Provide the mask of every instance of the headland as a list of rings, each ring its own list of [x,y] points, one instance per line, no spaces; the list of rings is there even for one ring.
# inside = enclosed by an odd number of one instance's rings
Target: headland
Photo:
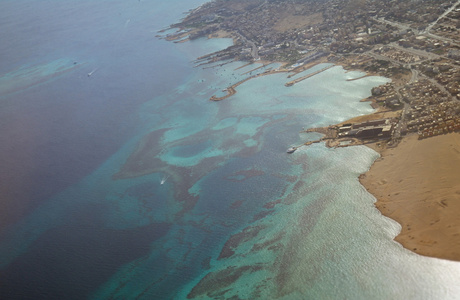
[[[227,95],[221,97],[213,96],[210,100],[224,100],[237,92],[236,88],[242,83],[253,78],[284,71],[291,77],[319,63],[327,62],[343,66],[346,70],[360,70],[369,74],[391,78],[391,82],[372,89],[372,95],[367,99],[376,110],[374,114],[358,117],[343,123],[309,130],[322,133],[328,147],[346,147],[356,145],[367,145],[382,155],[360,179],[363,185],[377,198],[376,207],[385,215],[399,222],[403,229],[395,239],[405,247],[419,254],[460,261],[460,190],[458,179],[460,160],[460,33],[460,1],[450,0],[440,3],[435,0],[409,1],[395,0],[389,5],[385,1],[343,0],[307,1],[215,0],[190,11],[181,22],[170,26],[178,32],[159,37],[178,42],[204,37],[231,37],[235,43],[226,49],[196,59],[197,67],[215,63],[222,65],[229,61],[266,62],[283,62],[282,67],[251,76],[227,88]],[[291,81],[285,86],[291,86],[302,80],[307,80],[312,74]]]

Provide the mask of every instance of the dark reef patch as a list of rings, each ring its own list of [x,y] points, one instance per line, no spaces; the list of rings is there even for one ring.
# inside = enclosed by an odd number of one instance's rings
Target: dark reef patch
[[[254,214],[253,221],[256,221],[262,219],[267,216],[275,212],[274,210],[265,210],[260,212],[255,215]]]
[[[241,170],[233,173],[225,177],[226,180],[235,181],[243,181],[252,177],[259,176],[261,176],[265,174],[263,171],[254,169],[249,169],[247,170]]]
[[[283,236],[283,233],[281,233],[277,235],[277,236],[262,243],[258,243],[254,244],[251,250],[252,251],[256,252],[266,248],[269,250],[276,249],[271,247],[273,245],[276,243],[277,243],[282,240]]]
[[[262,226],[251,226],[246,228],[242,231],[231,236],[226,242],[218,258],[218,260],[230,257],[235,253],[234,250],[235,249],[241,244],[248,241],[252,238],[256,237],[260,231],[264,229],[266,227]]]
[[[244,202],[243,200],[237,200],[233,202],[230,206],[231,209],[236,209],[240,207]]]
[[[282,202],[282,199],[276,199],[278,200],[271,201],[266,203],[263,207],[267,209],[271,209],[275,207],[278,204]]]
[[[225,294],[232,289],[225,289],[235,283],[245,272],[255,272],[260,270],[263,268],[260,266],[243,266],[238,268],[234,267],[229,267],[223,270],[215,272],[208,273],[191,291],[187,296],[188,300],[202,295],[206,295],[212,298],[225,298]]]

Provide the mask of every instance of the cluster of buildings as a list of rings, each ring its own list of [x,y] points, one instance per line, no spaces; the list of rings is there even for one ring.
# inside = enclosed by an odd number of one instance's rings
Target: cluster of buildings
[[[433,72],[427,72],[427,76],[433,74],[435,79],[440,85],[444,86],[447,91],[454,97],[460,100],[460,68],[452,67],[448,64],[433,65]]]
[[[426,116],[420,117],[415,120],[408,122],[408,129],[414,131],[416,130],[420,139],[426,138],[447,133],[456,131],[460,131],[460,115],[456,114],[451,114],[445,111],[448,110],[455,110],[460,109],[460,106],[456,103],[442,103],[441,105],[437,106],[430,107]]]
[[[448,0],[440,2],[439,0],[408,1],[399,0],[393,0],[389,1],[381,1],[382,6],[387,6],[383,9],[379,9],[378,16],[394,22],[410,24],[410,27],[416,30],[424,30],[429,23],[433,22],[448,9],[453,6],[456,2],[455,0]]]
[[[458,39],[458,30],[460,27],[460,9],[458,6],[457,8],[453,10],[433,26],[432,31],[433,32],[438,35],[451,39]]]
[[[422,138],[451,131],[458,130],[460,111],[460,8],[456,0],[421,0],[417,1],[397,0],[384,1],[376,0],[359,1],[345,0],[305,1],[266,0],[214,0],[190,12],[182,22],[171,26],[182,29],[176,37],[183,38],[185,32],[192,38],[211,35],[217,32],[226,32],[234,38],[234,45],[224,50],[204,57],[209,61],[234,59],[252,61],[261,60],[286,62],[290,70],[325,57],[330,61],[342,64],[349,68],[358,69],[395,79],[400,79],[372,90],[372,97],[377,106],[401,112],[399,120],[381,120],[376,123],[352,124],[337,129],[337,137],[376,138],[391,138],[396,132],[396,136],[414,131]]]
[[[230,1],[216,0],[203,5],[199,8],[194,10],[180,23],[171,26],[191,31],[188,37],[195,38],[211,35],[217,31],[229,32],[234,38],[236,46],[224,57],[245,60],[263,59],[270,61],[281,61],[293,64],[298,63],[313,53],[330,53],[342,55],[365,53],[373,50],[378,54],[386,55],[402,63],[415,63],[422,58],[397,49],[384,47],[394,41],[407,48],[422,49],[429,52],[446,53],[454,49],[449,41],[436,39],[420,33],[439,17],[445,10],[456,2],[452,0],[441,3],[436,0],[409,1],[401,0],[383,1],[369,0],[364,3],[346,0],[311,1],[286,1],[280,0],[268,1],[256,0],[252,1],[234,0]],[[457,24],[460,28],[460,23],[451,21],[458,17],[459,10],[453,11],[429,29],[435,32],[442,31],[439,26],[448,27],[451,39],[458,38]]]
[[[454,1],[447,1],[441,4],[435,0],[411,1],[399,0],[385,1],[369,0],[364,3],[345,0],[313,1],[286,1],[280,0],[269,1],[217,0],[208,3],[193,11],[181,22],[172,26],[184,29],[194,29],[190,34],[190,39],[208,35],[218,31],[230,32],[241,47],[232,51],[233,56],[238,59],[260,58],[273,61],[284,61],[292,63],[302,59],[309,51],[331,52],[336,54],[363,53],[370,50],[377,44],[383,45],[397,41],[406,46],[421,44],[425,48],[427,43],[414,33],[422,27],[426,28],[430,22],[435,21],[444,11],[444,7],[449,7]],[[433,49],[443,46],[443,41],[439,41]],[[257,46],[257,54],[247,50],[252,49]],[[400,59],[406,59],[403,53],[399,53]],[[457,14],[456,9],[450,14]],[[438,30],[436,25],[433,30]]]
[[[382,106],[397,110],[403,108],[403,104],[401,101],[401,95],[397,92],[393,83],[388,83],[378,87],[376,87],[371,90],[374,101],[379,105]]]
[[[437,135],[460,130],[460,101],[453,99],[447,93],[442,91],[432,82],[428,80],[422,80],[406,86],[400,91],[404,99],[409,105],[408,109],[404,113],[404,124],[405,128],[403,133],[410,132],[418,133],[419,138],[425,138]]]
[[[418,62],[422,60],[423,59],[419,56],[411,53],[396,49],[390,46],[383,46],[374,50],[374,53],[376,53],[389,58],[392,60],[397,61],[404,64],[410,64]]]
[[[398,45],[408,49],[415,49],[425,51],[428,53],[443,54],[450,44],[449,42],[430,38],[424,35],[416,35],[413,31],[409,31],[404,34],[402,38],[398,40]]]

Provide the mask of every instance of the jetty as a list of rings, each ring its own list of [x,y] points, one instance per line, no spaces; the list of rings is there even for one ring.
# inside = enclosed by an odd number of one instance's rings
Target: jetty
[[[289,87],[311,77],[323,72],[335,66],[333,65],[331,65],[326,67],[309,74],[298,78],[291,81],[285,84],[286,87]]]
[[[304,146],[308,146],[313,144],[315,143],[319,143],[325,140],[325,138],[320,138],[322,139],[311,141],[309,141],[303,144]]]
[[[373,76],[370,74],[365,74],[365,75],[355,78],[347,79],[347,81],[353,81],[365,78],[366,77]]]
[[[238,82],[232,85],[225,89],[227,93],[226,95],[219,97],[218,97],[214,95],[209,99],[212,101],[220,101],[225,99],[235,94],[236,94],[236,87],[237,87],[243,83],[251,79],[267,75],[269,75],[277,73],[285,73],[285,71],[279,70],[267,70],[264,72],[259,74],[253,75]]]
[[[214,95],[209,99],[212,101],[220,101],[225,99],[237,93],[235,88],[245,82],[255,77],[256,76],[252,76],[236,83],[225,89],[225,90],[227,93],[227,94],[221,97],[218,97]]]
[[[286,153],[290,154],[294,153],[297,149],[303,146],[308,146],[313,144],[322,142],[328,140],[332,139],[327,137],[325,137],[319,138],[321,139],[305,142],[304,144],[297,146],[293,146],[287,149]]]
[[[265,63],[267,64],[263,64],[260,66],[255,68],[244,73],[241,75],[245,75],[250,73],[254,71],[256,71],[267,66],[268,65],[272,64],[270,63]]]

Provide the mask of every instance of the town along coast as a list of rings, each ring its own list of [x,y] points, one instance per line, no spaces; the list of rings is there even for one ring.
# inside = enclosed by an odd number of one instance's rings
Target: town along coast
[[[180,42],[201,37],[232,37],[234,42],[230,48],[198,58],[197,65],[203,66],[234,60],[253,62],[283,62],[283,67],[250,76],[228,87],[223,95],[213,96],[210,100],[224,100],[235,94],[239,85],[249,79],[278,72],[287,72],[291,77],[322,61],[340,65],[349,70],[361,70],[367,73],[391,78],[392,82],[373,89],[370,100],[377,113],[324,128],[309,129],[325,135],[320,140],[330,147],[345,147],[364,144],[379,152],[381,156],[368,173],[361,176],[361,182],[377,199],[376,207],[385,215],[398,221],[403,228],[396,240],[412,251],[425,255],[460,261],[460,236],[455,235],[460,227],[460,222],[453,217],[460,211],[455,202],[460,193],[455,183],[457,166],[458,134],[460,127],[460,94],[458,82],[460,75],[459,61],[460,55],[459,28],[450,24],[460,16],[459,1],[450,1],[440,6],[430,0],[413,3],[398,0],[389,8],[383,2],[333,1],[289,3],[283,1],[213,1],[193,10],[179,23],[171,25],[179,31],[166,36],[166,39]],[[291,86],[314,75],[310,74],[288,82],[285,86]]]

